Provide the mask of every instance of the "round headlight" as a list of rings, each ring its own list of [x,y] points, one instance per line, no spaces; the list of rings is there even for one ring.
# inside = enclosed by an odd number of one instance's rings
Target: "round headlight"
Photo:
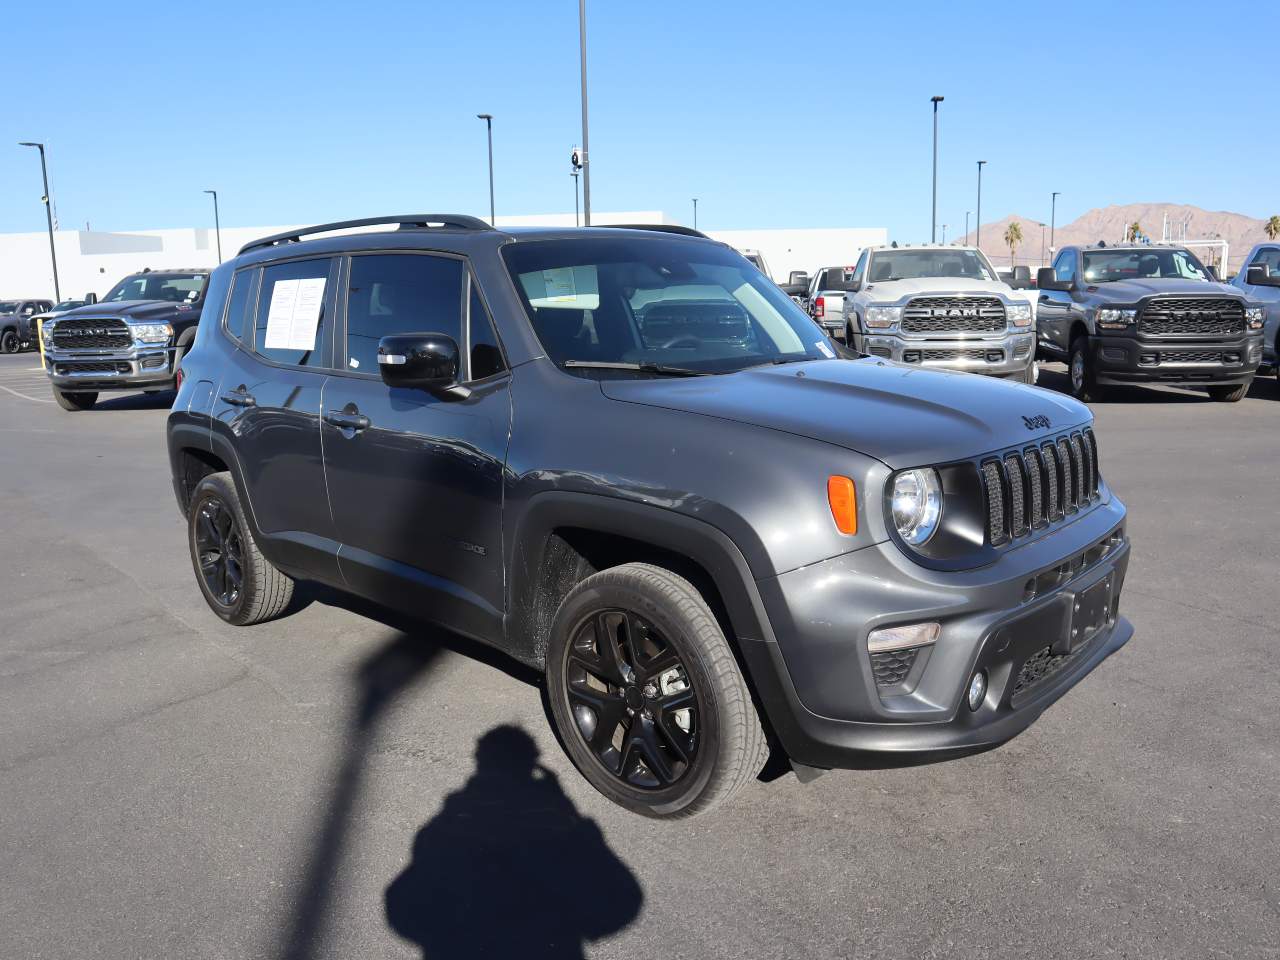
[[[900,536],[909,544],[916,546],[926,543],[938,528],[942,510],[941,489],[937,472],[929,468],[905,471],[894,477],[891,504],[893,521]]]

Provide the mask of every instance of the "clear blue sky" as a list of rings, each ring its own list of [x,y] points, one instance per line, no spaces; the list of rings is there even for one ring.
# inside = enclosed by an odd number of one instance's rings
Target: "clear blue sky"
[[[1280,211],[1280,123],[1275,114],[1280,13],[1274,3],[879,3],[740,0],[588,0],[594,210],[657,209],[687,219],[692,196],[699,196],[700,226],[713,229],[777,226],[886,226],[897,240],[928,239],[931,94],[942,94],[939,217],[957,236],[973,203],[976,159],[986,159],[984,221],[1011,213],[1047,219],[1050,191],[1060,190],[1059,223],[1108,202],[1171,201],[1262,216]],[[498,212],[532,214],[572,209],[568,151],[580,138],[576,0],[474,0],[344,4],[225,1],[186,9],[173,3],[17,2],[3,13],[6,55],[0,129],[0,231],[43,230],[37,157],[17,140],[46,140],[61,226],[119,230],[212,224],[206,188],[219,189],[224,224],[250,226],[319,221],[389,212],[488,211],[483,112],[494,113]]]

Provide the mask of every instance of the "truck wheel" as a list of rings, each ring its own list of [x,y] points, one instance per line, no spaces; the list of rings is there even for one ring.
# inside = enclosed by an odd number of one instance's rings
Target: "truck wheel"
[[[220,472],[203,478],[194,491],[188,513],[189,546],[197,581],[208,604],[219,617],[236,626],[256,624],[272,619],[284,610],[292,596],[293,580],[270,564],[260,552],[247,521],[230,473]]]
[[[20,343],[17,333],[11,329],[6,329],[0,336],[0,353],[9,354],[18,352]]]
[[[655,565],[631,563],[596,573],[575,586],[560,605],[552,625],[547,656],[548,699],[560,739],[580,772],[600,793],[629,810],[652,818],[682,818],[701,814],[725,802],[760,772],[768,756],[766,739],[749,692],[723,631],[700,593],[686,579]]]
[[[52,392],[56,401],[61,408],[68,411],[83,411],[92,408],[96,402],[98,396],[98,392],[65,392],[54,385]]]
[[[1102,399],[1103,391],[1096,381],[1092,363],[1089,356],[1087,337],[1079,336],[1071,344],[1068,362],[1069,383],[1072,395],[1083,403]]]
[[[1209,396],[1215,401],[1224,402],[1237,402],[1243,399],[1248,392],[1251,382],[1234,386],[1230,385],[1211,386],[1207,388]]]

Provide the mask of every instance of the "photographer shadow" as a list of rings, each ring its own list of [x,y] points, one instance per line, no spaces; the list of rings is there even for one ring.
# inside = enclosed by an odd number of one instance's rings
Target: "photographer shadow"
[[[584,945],[624,930],[640,913],[644,893],[632,872],[609,848],[595,822],[582,816],[562,789],[555,774],[538,762],[539,752],[532,738],[517,726],[503,725],[490,730],[476,743],[476,769],[463,788],[449,795],[439,813],[424,825],[414,840],[411,862],[384,892],[387,921],[396,933],[420,947],[426,960],[472,957],[584,958]]]

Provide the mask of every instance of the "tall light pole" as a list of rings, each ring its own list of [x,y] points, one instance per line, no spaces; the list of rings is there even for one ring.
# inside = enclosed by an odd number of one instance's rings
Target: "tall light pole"
[[[1039,225],[1041,226],[1042,238],[1041,236],[1042,244],[1040,262],[1041,265],[1045,265],[1045,229],[1046,225],[1041,222]]]
[[[938,104],[944,100],[944,96],[934,96],[930,98],[933,105],[933,162],[932,185],[931,234],[931,242],[936,242],[937,224],[936,210],[937,200],[937,168],[938,146]]]
[[[218,261],[220,265],[222,262],[222,256],[220,238],[220,224],[217,194],[216,190],[204,190],[205,193],[212,195],[215,215],[215,225]]]
[[[586,0],[579,0],[580,42],[581,101],[582,117],[582,148],[581,157],[583,176],[583,212],[585,225],[589,227],[591,222],[588,120],[586,28]]]
[[[947,225],[944,223],[942,226],[942,244],[945,245],[946,243],[946,233]]]
[[[1051,198],[1051,213],[1050,236],[1050,253],[1055,249],[1055,235],[1054,237],[1056,222],[1056,199],[1060,192],[1053,192]]]
[[[692,198],[693,208],[693,227],[696,231],[697,227],[697,210],[698,198],[694,197],[696,198]]]
[[[969,235],[970,211],[966,211],[965,216],[965,235],[966,242]]]
[[[476,114],[477,118],[485,121],[487,129],[489,173],[490,213],[491,226],[495,226],[494,199],[494,181],[493,158],[492,123],[493,115],[486,113]]]
[[[59,280],[57,268],[51,200],[49,193],[45,147],[43,143],[35,142],[20,142],[19,145],[38,148],[40,156],[44,191],[42,201],[46,208],[49,241],[56,301],[61,301]]]
[[[977,189],[976,220],[977,238],[976,246],[980,249],[981,229],[981,198],[982,176],[982,168],[988,162],[980,159],[977,163],[978,174]]]
[[[575,222],[575,227],[580,226],[579,217],[579,191],[578,182],[579,172],[577,167],[571,168],[571,175],[574,181]]]

